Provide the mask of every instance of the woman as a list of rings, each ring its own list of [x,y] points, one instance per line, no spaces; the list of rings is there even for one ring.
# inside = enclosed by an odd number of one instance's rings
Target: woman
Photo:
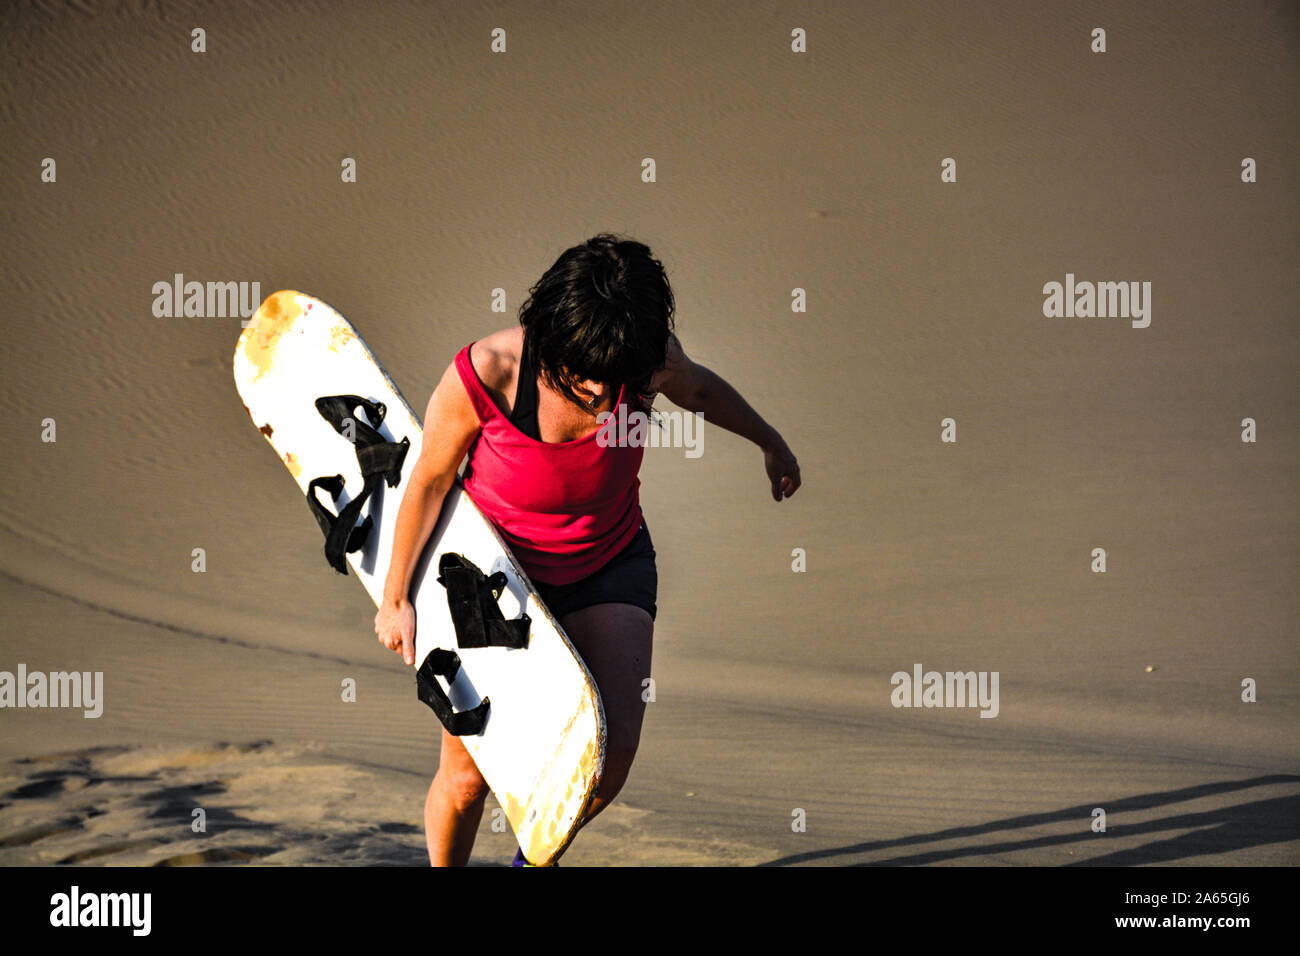
[[[597,440],[604,413],[647,411],[657,393],[760,446],[775,501],[792,495],[801,483],[797,463],[783,439],[719,376],[688,359],[672,331],[674,300],[662,266],[641,243],[603,234],[564,252],[530,292],[517,328],[499,331],[465,347],[447,369],[428,403],[422,451],[410,476],[397,519],[391,564],[375,626],[379,641],[414,666],[415,615],[408,594],[411,575],[466,453],[465,490],[496,526],[589,669],[602,697],[607,725],[607,758],[584,824],[611,802],[626,780],[638,745],[644,709],[642,680],[649,676],[657,585],[655,552],[639,506],[637,474],[645,448]],[[439,767],[426,797],[425,828],[431,865],[466,865],[489,789],[461,741],[444,730]]]

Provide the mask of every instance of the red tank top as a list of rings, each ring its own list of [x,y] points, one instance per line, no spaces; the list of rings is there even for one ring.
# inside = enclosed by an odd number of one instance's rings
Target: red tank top
[[[543,443],[523,434],[499,409],[474,370],[470,357],[471,343],[456,355],[455,365],[479,417],[481,429],[471,448],[465,488],[474,502],[495,525],[529,577],[546,584],[571,584],[597,571],[628,544],[640,528],[641,519],[638,473],[645,449],[639,445],[603,446],[597,441],[598,430],[568,443]],[[614,413],[625,398],[621,389]]]

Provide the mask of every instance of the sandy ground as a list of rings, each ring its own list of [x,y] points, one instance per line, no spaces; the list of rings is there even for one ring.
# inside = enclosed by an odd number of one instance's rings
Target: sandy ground
[[[670,269],[686,351],[730,380],[790,441],[806,483],[791,502],[772,503],[756,449],[714,428],[697,460],[671,448],[647,453],[641,498],[660,558],[653,702],[637,764],[619,802],[578,837],[564,864],[1296,864],[1300,845],[1297,344],[1297,6],[1293,3],[1062,3],[753,4],[738,18],[732,4],[84,3],[16,2],[0,8],[3,345],[0,384],[0,669],[104,671],[105,711],[0,710],[0,863],[423,863],[422,798],[437,761],[435,724],[397,659],[375,645],[366,593],[329,569],[298,489],[245,418],[229,372],[239,319],[154,317],[152,286],[173,276],[307,290],[352,319],[418,410],[459,347],[511,321],[528,287],[564,248],[607,229],[646,241]],[[924,669],[999,672],[1000,713],[891,707],[891,673]],[[1043,317],[1042,285],[1083,279],[1152,282],[1152,323]],[[514,847],[486,815],[473,862],[506,863]],[[508,53],[487,52],[492,28],[507,29]],[[808,54],[789,52],[791,28],[808,30]],[[1107,28],[1108,53],[1088,52],[1094,26]],[[358,160],[358,183],[339,183],[342,158]],[[958,160],[958,183],[939,183],[942,158]],[[1244,156],[1258,161],[1258,183],[1239,181]],[[792,288],[807,289],[808,312],[790,312]],[[358,681],[357,703],[339,700],[343,677]],[[207,53],[189,51],[194,26],[207,30]],[[957,421],[957,444],[938,441],[945,417]],[[658,182],[640,182],[644,156],[656,158]],[[1258,422],[1258,442],[1240,441],[1242,418]],[[57,183],[40,182],[43,158],[57,160]],[[1091,572],[1092,549],[1107,549],[1107,573]],[[496,288],[506,289],[509,315],[489,309]],[[806,549],[807,572],[791,572],[792,549]]]

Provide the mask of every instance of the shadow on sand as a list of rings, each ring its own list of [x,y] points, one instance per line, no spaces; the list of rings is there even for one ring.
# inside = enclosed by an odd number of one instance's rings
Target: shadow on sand
[[[1018,816],[970,826],[958,827],[889,840],[872,841],[787,856],[759,865],[782,866],[831,861],[837,865],[893,866],[943,863],[971,856],[982,857],[1047,847],[1094,843],[1103,839],[1149,837],[1142,845],[1104,853],[1067,864],[1071,866],[1126,866],[1142,864],[1167,864],[1186,858],[1216,854],[1300,839],[1300,794],[1240,802],[1210,810],[1176,813],[1141,822],[1125,823],[1122,816],[1189,801],[1247,791],[1253,788],[1300,783],[1300,775],[1278,774],[1159,792],[1117,799],[1100,799],[1055,811]],[[1055,824],[1070,824],[1071,832],[1017,838],[1014,831]],[[1092,832],[1092,810],[1102,806],[1107,813],[1107,832]],[[963,846],[922,850],[925,845],[957,840],[965,841]],[[866,861],[850,861],[843,857],[901,850]],[[1172,836],[1160,836],[1171,831],[1189,831]]]

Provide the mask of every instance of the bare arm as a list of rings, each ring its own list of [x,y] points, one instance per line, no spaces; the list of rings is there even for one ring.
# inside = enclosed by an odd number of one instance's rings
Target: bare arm
[[[666,366],[652,379],[652,387],[676,404],[690,411],[703,413],[706,420],[754,442],[764,452],[765,468],[771,481],[774,500],[779,501],[794,494],[802,483],[797,461],[779,432],[764,420],[729,383],[710,369],[693,361],[685,354],[677,337],[673,335],[669,338]]]
[[[402,655],[406,664],[414,665],[415,615],[409,597],[411,579],[419,557],[439,517],[444,499],[454,482],[459,464],[480,427],[476,413],[454,364],[448,367],[430,399],[425,418],[421,453],[408,479],[396,520],[392,552],[381,605],[375,619],[375,631],[379,642]]]

